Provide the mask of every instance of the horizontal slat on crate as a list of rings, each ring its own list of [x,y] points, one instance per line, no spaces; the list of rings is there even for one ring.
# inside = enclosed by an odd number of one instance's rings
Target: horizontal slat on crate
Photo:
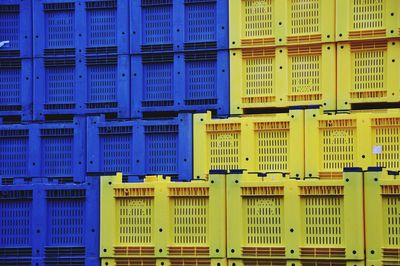
[[[311,45],[280,47],[271,47],[231,50],[230,94],[231,102],[231,113],[236,114],[240,114],[249,110],[260,108],[283,107],[306,105],[322,105],[324,109],[331,110],[336,109],[336,48],[334,44],[315,44]]]
[[[230,48],[263,47],[267,46],[315,43],[328,42],[335,42],[335,1],[331,0],[294,1],[288,0],[277,1],[271,0],[254,1],[253,0],[231,1],[229,10],[230,18]]]
[[[207,180],[199,180],[188,182],[171,182],[170,177],[160,176],[148,176],[143,183],[122,183],[122,172],[114,176],[101,176],[101,231],[100,258],[118,258],[122,260],[130,257],[179,258],[226,258],[225,219],[225,176],[220,174]]]
[[[257,259],[228,259],[228,266],[362,266],[366,265],[364,261],[357,261],[335,260],[302,260],[304,261],[298,260],[279,260]]]
[[[304,133],[304,110],[294,110],[287,114],[258,115],[238,117],[233,117],[226,119],[211,119],[211,113],[194,115],[193,139],[194,147],[194,178],[202,178],[208,174],[210,170],[221,170],[246,169],[250,171],[265,172],[279,172],[286,173],[293,177],[302,177],[304,174],[303,157],[304,147],[303,143]]]
[[[329,259],[334,260],[364,260],[363,203],[362,170],[352,172],[344,172],[342,180],[324,180],[312,179],[300,180],[290,179],[279,174],[274,174],[259,176],[255,174],[227,174],[227,252],[228,258],[308,259],[313,260]]]
[[[141,177],[150,174],[167,174],[176,177],[180,180],[190,180],[192,176],[192,114],[180,114],[177,118],[154,120],[106,121],[99,117],[89,118],[88,125],[88,156],[87,160],[88,164],[87,169],[88,173],[108,173],[123,172],[124,176],[137,176]]]
[[[338,83],[337,94],[338,99],[337,104],[337,109],[342,110],[351,109],[352,104],[367,103],[400,102],[400,78],[398,73],[400,73],[400,40],[394,40],[386,39],[384,40],[371,40],[359,42],[338,43],[337,47],[338,57],[338,75],[337,79]]]
[[[128,258],[117,258],[113,259],[107,258],[101,260],[101,266],[118,266],[135,265],[158,266],[180,266],[184,265],[201,266],[226,266],[227,264],[226,259],[206,259],[200,258],[170,259],[166,259],[146,258],[140,259],[142,258],[132,258],[126,257]]]
[[[205,112],[208,110],[214,110],[219,114],[229,114],[229,53],[227,50],[223,51],[202,51],[179,53],[166,53],[148,54],[141,56],[131,56],[132,82],[132,90],[131,94],[133,106],[132,113],[132,117],[142,117],[144,112],[166,112],[170,111],[177,112],[185,111],[198,112]]]

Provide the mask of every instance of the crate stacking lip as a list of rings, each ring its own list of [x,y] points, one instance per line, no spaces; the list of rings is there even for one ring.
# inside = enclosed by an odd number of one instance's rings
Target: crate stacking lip
[[[284,107],[307,105],[320,105],[329,110],[336,110],[336,49],[335,44],[317,44],[297,46],[256,48],[232,50],[230,59],[231,69],[230,77],[231,89],[231,113],[236,114],[241,114],[247,110],[259,108]]]
[[[65,180],[62,182],[82,181],[85,176],[85,164],[86,158],[84,150],[86,135],[86,126],[84,118],[80,117],[76,117],[73,122],[39,124],[41,123],[13,124],[6,124],[0,125],[0,176],[6,178],[20,177],[33,178],[37,178],[42,177],[60,179]]]
[[[226,266],[226,259],[215,259],[193,258],[187,258],[181,259],[177,258],[173,259],[167,259],[145,258],[117,258],[109,259],[111,258],[106,258],[101,260],[101,266],[123,266],[132,265],[155,266],[163,266],[161,265],[170,266],[181,266],[185,265],[200,266]]]
[[[42,57],[50,53],[58,52],[68,49],[74,49],[78,55],[84,55],[89,49],[114,49],[120,54],[129,54],[129,9],[127,0],[111,0],[93,1],[89,0],[81,1],[72,0],[67,2],[56,0],[42,0],[38,1],[33,1],[33,31],[35,36],[34,41],[34,57]]]
[[[78,183],[59,184],[48,179],[35,179],[11,178],[6,185],[0,183],[0,216],[1,220],[0,229],[2,233],[0,237],[0,262],[9,263],[13,260],[21,261],[35,257],[44,258],[46,262],[56,261],[65,263],[73,261],[83,266],[87,257],[97,258],[99,250],[99,204],[99,180],[95,178],[88,178],[86,182]]]
[[[396,109],[390,110],[378,110],[362,112],[353,112],[349,114],[339,114],[335,115],[323,114],[317,109],[305,110],[305,172],[307,177],[334,178],[341,178],[343,168],[358,166],[365,169],[369,166],[377,166],[386,167],[389,169],[400,169],[400,152],[398,147],[400,143],[400,112]]]
[[[219,175],[207,180],[197,180],[189,182],[171,182],[170,177],[162,176],[147,176],[143,183],[122,183],[122,172],[115,176],[102,176],[101,181],[101,234],[100,257],[105,258],[151,257],[158,258],[225,258],[225,175]]]
[[[242,0],[230,2],[230,17],[235,19],[230,19],[230,48],[239,48],[260,47],[280,45],[292,45],[333,42],[335,41],[335,1],[331,0],[294,1],[288,0],[279,1],[277,0],[264,0],[260,1],[248,0]]]
[[[344,172],[342,180],[326,180],[310,179],[300,180],[290,179],[279,174],[271,174],[260,176],[248,173],[227,175],[227,236],[227,246],[228,258],[257,259],[288,259],[321,260],[325,259],[338,260],[363,260],[364,256],[362,184],[362,171],[358,169],[354,172]]]
[[[257,172],[279,172],[286,173],[293,177],[300,177],[304,176],[303,162],[304,144],[303,146],[304,128],[304,110],[293,110],[288,114],[257,115],[238,117],[232,117],[225,119],[212,119],[211,113],[194,115],[193,129],[194,157],[194,178],[204,178],[209,172],[209,170],[223,170],[244,169]]]
[[[365,262],[364,261],[328,260],[291,260],[281,259],[283,260],[273,259],[228,259],[228,266],[364,266]]]

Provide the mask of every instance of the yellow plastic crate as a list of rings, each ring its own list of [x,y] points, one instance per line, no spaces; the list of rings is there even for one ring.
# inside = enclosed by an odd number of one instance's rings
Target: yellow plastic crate
[[[249,171],[266,172],[284,172],[295,177],[304,175],[304,163],[303,159],[304,149],[303,143],[304,139],[304,110],[292,110],[287,114],[257,115],[237,117],[232,117],[225,119],[212,119],[210,111],[206,114],[195,114],[194,117],[193,141],[194,145],[194,178],[206,178],[210,170],[219,170],[248,169]]]
[[[400,262],[398,261],[399,262],[393,261],[389,262],[383,261],[375,261],[367,260],[366,262],[366,266],[400,266]]]
[[[322,180],[314,179],[298,180],[283,178],[272,174],[263,178],[249,173],[227,175],[227,253],[229,258],[299,259],[320,260],[326,259],[337,260],[364,260],[363,200],[362,173],[361,168],[355,171],[344,172],[342,180]]]
[[[143,183],[122,183],[122,173],[115,176],[106,176],[101,178],[101,218],[100,257],[105,258],[128,257],[164,257],[172,258],[187,257],[224,258],[226,254],[225,220],[225,175],[217,176],[206,181],[200,180],[189,182],[171,182],[169,177],[163,177],[159,176],[147,177]]]
[[[159,259],[151,258],[147,259],[139,258],[117,258],[113,259],[102,259],[101,266],[226,266],[227,264],[226,259],[206,259],[196,258],[174,259]]]
[[[365,174],[365,212],[366,234],[366,248],[367,260],[379,262],[379,264],[371,263],[367,265],[400,265],[400,179],[399,172],[393,172],[389,174],[378,168],[370,168]]]
[[[365,261],[352,261],[318,260],[303,261],[295,260],[277,260],[243,259],[244,260],[236,259],[228,259],[228,266],[365,266]]]
[[[282,47],[273,47],[232,50],[230,59],[231,65],[230,79],[231,81],[231,114],[241,114],[250,109],[258,108],[285,107],[307,105],[322,105],[325,109],[332,110],[336,110],[336,49],[335,44],[315,44],[311,45]]]
[[[374,40],[359,42],[338,43],[337,52],[338,73],[337,82],[337,109],[342,110],[351,109],[351,104],[360,103],[383,102],[400,102],[400,40]]]
[[[230,22],[230,48],[242,48],[297,44],[328,42],[335,42],[335,0],[310,0],[306,1],[302,0],[236,0],[230,2],[229,12]]]
[[[354,40],[380,38],[393,37],[400,36],[396,25],[399,14],[400,5],[398,0],[336,0],[336,41]]]

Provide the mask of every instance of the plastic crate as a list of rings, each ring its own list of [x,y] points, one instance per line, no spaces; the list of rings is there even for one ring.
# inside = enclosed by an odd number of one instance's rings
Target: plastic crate
[[[140,0],[131,2],[130,6],[131,26],[132,35],[131,44],[131,54],[166,51],[176,51],[206,49],[228,49],[228,1],[210,0],[212,1],[196,0]]]
[[[315,44],[311,45],[282,47],[273,47],[231,50],[231,71],[230,75],[231,91],[231,113],[236,114],[240,114],[251,109],[274,107],[284,107],[306,105],[321,105],[328,110],[336,110],[336,48],[334,44]]]
[[[312,177],[329,178],[339,178],[342,176],[341,172],[344,167],[350,167],[357,166],[365,169],[372,165],[384,167],[391,169],[400,169],[400,153],[399,149],[400,141],[399,137],[400,131],[400,113],[398,109],[388,110],[379,110],[347,114],[339,114],[335,115],[323,114],[317,109],[306,110],[305,129],[305,170],[306,176]]]
[[[132,91],[131,95],[133,104],[132,117],[142,117],[144,112],[166,112],[170,111],[177,112],[185,111],[200,112],[205,112],[208,110],[214,110],[219,114],[229,114],[229,53],[226,51],[203,51],[179,53],[148,54],[141,56],[132,56],[131,60],[132,70]]]
[[[233,117],[225,119],[211,119],[211,113],[194,115],[193,137],[194,149],[194,178],[204,178],[209,172],[209,170],[221,170],[246,169],[250,171],[265,172],[282,172],[294,177],[300,177],[304,176],[304,148],[303,144],[304,132],[304,110],[294,110],[287,114],[260,115],[237,117]]]
[[[335,0],[323,0],[301,1],[285,0],[281,1],[275,0],[241,0],[231,2],[229,11],[230,17],[230,48],[262,47],[269,46],[299,44],[329,42],[335,42]]]
[[[102,118],[98,117],[93,117],[89,118],[88,127],[88,162],[87,171],[90,173],[110,173],[121,172],[126,176],[133,176],[142,177],[149,174],[167,174],[171,176],[176,177],[180,180],[190,180],[192,176],[192,114],[181,114],[176,118],[156,120],[106,121]]]
[[[87,0],[35,0],[33,3],[33,31],[35,36],[34,41],[34,53],[35,57],[40,57],[63,53],[66,51],[76,55],[82,55],[93,52],[101,53],[105,50],[111,50],[119,54],[129,54],[129,15],[128,0],[103,0],[99,1]]]
[[[101,260],[101,266],[117,266],[136,265],[159,266],[180,266],[184,265],[201,266],[226,266],[227,264],[225,259],[204,259],[200,258],[180,259],[159,259],[151,258],[147,259],[133,258],[120,258],[112,259],[109,258]]]
[[[72,123],[51,123],[41,124],[37,123],[25,124],[0,125],[0,177],[23,177],[32,178],[41,177],[56,178],[66,180],[82,181],[85,176],[85,166],[86,158],[84,149],[86,140],[86,131],[84,118],[76,118]]]
[[[396,21],[398,17],[399,4],[397,0],[386,0],[368,1],[358,0],[354,1],[342,0],[336,0],[336,41],[353,40],[360,40],[364,39],[367,40],[377,38],[396,37],[400,35],[397,29]]]
[[[400,76],[399,78],[400,68],[400,40],[373,40],[362,42],[339,43],[337,48],[338,52],[338,87],[337,92],[338,98],[337,109],[343,110],[352,108],[352,104],[361,103],[369,103],[373,102],[377,103],[386,102],[400,102]]]
[[[33,92],[32,88],[33,70],[33,63],[31,59],[24,59],[20,57],[3,57],[0,51],[0,117],[15,116],[20,117],[20,120],[31,120],[33,111]]]
[[[35,73],[35,81],[34,116],[35,120],[43,120],[49,115],[79,115],[109,113],[114,113],[119,118],[129,118],[130,114],[130,87],[129,77],[130,69],[129,56],[124,56],[113,54],[95,55],[89,54],[84,57],[50,57],[34,59]]]
[[[227,248],[228,258],[239,258],[298,259],[321,260],[325,259],[336,260],[364,260],[363,200],[362,173],[361,169],[351,170],[343,174],[343,180],[321,180],[315,179],[297,180],[285,178],[277,174],[259,176],[255,174],[227,174]]]
[[[156,258],[226,258],[226,243],[225,232],[226,228],[225,209],[225,175],[217,175],[207,180],[199,180],[188,182],[171,182],[170,177],[162,176],[148,176],[143,183],[122,183],[122,172],[114,176],[101,176],[101,197],[100,201],[101,207],[100,257],[107,258],[151,257]]]
[[[400,180],[398,171],[393,171],[383,172],[382,168],[372,167],[365,174],[365,198],[366,247],[367,260],[376,261],[376,263],[371,263],[367,265],[397,265],[400,260],[400,234],[398,233],[400,229],[399,215],[400,203]]]
[[[6,54],[4,55],[26,58],[32,57],[32,0],[27,0],[23,1],[17,0],[2,0],[0,4],[0,42],[7,42],[0,46],[0,54]]]
[[[1,220],[0,229],[0,260],[3,266],[13,260],[18,261],[30,260],[34,257],[42,258],[46,261],[46,265],[72,265],[72,261],[77,262],[73,265],[85,265],[85,259],[90,257],[97,259],[99,252],[99,178],[88,178],[86,183],[77,183],[61,184],[44,179],[8,178],[0,178],[0,216]]]
[[[362,261],[349,261],[327,260],[312,260],[308,261],[292,260],[278,260],[256,259],[246,259],[242,260],[238,259],[228,259],[228,266],[364,266],[366,262]]]
[[[394,262],[392,261],[388,263],[387,261],[375,261],[367,260],[366,262],[366,266],[399,266],[400,264],[400,262]]]

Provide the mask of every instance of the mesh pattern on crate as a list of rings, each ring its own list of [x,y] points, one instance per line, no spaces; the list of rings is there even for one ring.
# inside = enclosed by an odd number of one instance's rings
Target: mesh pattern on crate
[[[66,175],[71,176],[73,168],[73,136],[47,136],[42,138],[42,153],[43,170],[43,174],[48,175],[56,175],[54,176]]]
[[[19,48],[20,26],[20,15],[19,11],[15,10],[15,12],[11,12],[9,11],[5,12],[1,10],[0,11],[0,35],[2,39],[2,40],[6,40],[10,41],[9,46],[12,49],[17,49]]]
[[[108,135],[100,136],[100,148],[101,150],[100,155],[100,159],[102,167],[102,171],[108,172],[112,172],[121,171],[124,173],[130,173],[132,169],[131,170],[132,161],[131,163],[132,153],[131,141],[132,137],[131,134],[122,134],[118,135]]]
[[[21,68],[0,68],[0,104],[20,104],[21,82],[20,84],[21,78]],[[0,25],[1,23],[1,17],[0,19]],[[0,35],[1,37],[1,32]]]
[[[290,66],[291,73],[289,82],[290,86],[290,94],[294,94],[315,93],[320,92],[321,86],[320,82],[321,72],[321,55],[297,55],[295,56],[290,56],[289,62]]]
[[[146,172],[153,173],[177,173],[178,143],[178,134],[174,133],[161,133],[157,134],[145,134],[145,144],[146,168]]]
[[[143,67],[143,90],[143,99],[148,101],[166,100],[173,100],[173,63],[153,63],[151,64],[144,64]]]
[[[205,99],[216,98],[216,82],[217,78],[216,76],[217,70],[216,61],[201,61],[197,62],[186,62],[186,84],[187,88],[186,97],[188,99]]]
[[[264,57],[262,58],[254,58],[244,59],[245,76],[244,79],[245,96],[274,96],[274,71],[275,59],[271,57]]]
[[[0,173],[5,176],[22,176],[27,175],[28,161],[28,137],[20,136],[22,137],[4,137],[0,138]]]
[[[15,247],[20,246],[30,246],[32,241],[31,237],[32,217],[32,201],[28,199],[17,199],[13,200],[0,200],[0,246],[11,246]]]
[[[74,39],[75,29],[75,21],[74,10],[53,10],[45,13],[45,24],[46,48],[55,48],[74,47],[75,45]]]
[[[384,4],[384,0],[354,0],[350,1],[351,5],[352,17],[352,29],[354,30],[371,29],[375,29],[384,28],[384,11],[385,13]]]
[[[172,26],[173,22],[172,21],[173,17],[172,10],[173,10],[172,5],[163,5],[159,6],[150,6],[142,7],[143,31],[143,44],[167,44],[172,43],[172,32],[173,28]]]
[[[46,67],[46,103],[70,103],[74,102],[75,95],[74,91],[75,85],[75,71],[74,67]]]
[[[95,65],[97,66],[88,66],[88,102],[113,102],[117,101],[117,94],[117,65],[105,65],[101,66]]]
[[[94,47],[115,46],[117,43],[117,27],[116,22],[117,14],[116,9],[105,8],[103,9],[98,9],[88,10],[87,13],[88,39],[88,43],[89,47]]]
[[[352,58],[353,76],[352,83],[353,81],[352,91],[356,92],[365,91],[370,91],[385,90],[385,74],[386,50],[367,50],[365,51],[354,52]]]
[[[272,4],[273,6],[272,0],[242,0],[242,7],[242,35],[246,38],[257,38],[264,37],[273,36],[273,19]]]
[[[400,243],[400,199],[399,195],[388,196],[386,194],[383,198],[383,224],[387,227],[383,229],[384,239],[384,246],[395,247],[399,247]]]
[[[152,238],[153,232],[153,210],[154,200],[151,198],[122,198],[117,200],[117,212],[116,214],[119,227],[117,230],[117,238],[120,244],[127,244],[141,246],[147,244],[152,244],[153,240]]]
[[[374,119],[372,131],[373,135],[373,146],[379,146],[382,148],[382,152],[375,155],[376,165],[388,168],[389,169],[400,169],[400,118],[390,118],[388,119]]]
[[[290,4],[290,8],[291,8],[290,12],[291,16],[290,29],[290,33],[293,35],[298,35],[315,33],[319,33],[320,17],[320,0],[312,0],[308,1],[298,0],[292,0]]]
[[[216,3],[193,3],[185,5],[185,42],[197,42],[214,41],[216,38]]]

